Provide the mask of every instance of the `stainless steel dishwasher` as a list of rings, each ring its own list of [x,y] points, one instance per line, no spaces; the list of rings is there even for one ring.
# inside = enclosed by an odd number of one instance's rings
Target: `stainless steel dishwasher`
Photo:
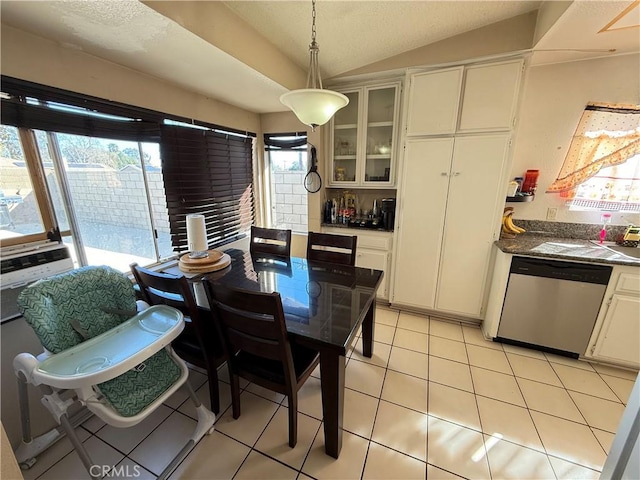
[[[507,343],[534,348],[576,358],[585,353],[604,295],[613,268],[608,266],[515,256],[512,260],[507,288],[496,340]]]

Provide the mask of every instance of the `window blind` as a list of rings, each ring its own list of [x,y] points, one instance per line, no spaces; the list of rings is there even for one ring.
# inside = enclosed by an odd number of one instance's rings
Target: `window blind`
[[[263,139],[266,151],[270,151],[289,150],[293,151],[298,150],[306,150],[307,140],[306,132],[295,132],[291,133],[284,133],[270,134],[268,133],[264,134]]]
[[[171,240],[174,252],[187,251],[186,214],[204,214],[209,248],[213,248],[245,236],[254,220],[253,183],[253,142],[251,137],[163,124],[161,128],[161,153],[163,177],[169,217]]]

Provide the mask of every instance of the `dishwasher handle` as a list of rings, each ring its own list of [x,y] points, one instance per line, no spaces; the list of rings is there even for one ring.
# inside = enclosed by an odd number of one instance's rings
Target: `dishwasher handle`
[[[511,263],[510,274],[516,274],[550,278],[594,284],[607,285],[611,276],[612,268],[611,266],[545,259],[514,256]]]

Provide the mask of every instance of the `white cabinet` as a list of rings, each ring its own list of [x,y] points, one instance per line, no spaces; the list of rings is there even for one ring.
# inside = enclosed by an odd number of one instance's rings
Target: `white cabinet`
[[[465,82],[460,119],[458,132],[510,130],[514,123],[520,80],[523,68],[523,60],[517,60],[496,64],[468,66],[465,71]]]
[[[409,76],[408,109],[406,135],[418,135],[451,134],[455,133],[458,116],[459,101],[463,75],[463,67],[429,72],[416,73]]]
[[[614,267],[608,288],[597,320],[586,356],[595,359],[631,367],[640,368],[640,268],[634,267]]]
[[[496,237],[502,198],[501,188],[504,166],[509,151],[509,134],[493,134],[489,135],[437,138],[411,138],[406,141],[400,208],[400,213],[392,303],[479,318],[481,314],[492,243]]]
[[[352,187],[382,188],[392,186],[395,180],[394,175],[399,104],[400,82],[389,84],[361,87],[339,91],[349,97],[349,105],[338,111],[332,120],[329,152],[333,152],[327,170],[328,186],[354,188]]]
[[[321,232],[342,235],[355,235],[358,237],[356,259],[356,266],[359,267],[380,270],[384,272],[381,284],[377,292],[377,297],[385,300],[389,298],[388,290],[392,243],[392,236],[391,232],[387,232],[369,231],[365,232],[358,230],[339,228],[331,228],[323,227]]]

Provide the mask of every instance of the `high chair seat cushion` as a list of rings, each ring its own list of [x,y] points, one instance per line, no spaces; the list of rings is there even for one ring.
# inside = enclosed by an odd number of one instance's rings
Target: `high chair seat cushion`
[[[132,282],[121,272],[109,267],[88,266],[50,277],[35,283],[21,293],[17,302],[26,320],[34,330],[44,348],[53,353],[58,353],[72,347],[85,340],[96,336],[118,325],[135,314],[136,308],[136,298]]]

